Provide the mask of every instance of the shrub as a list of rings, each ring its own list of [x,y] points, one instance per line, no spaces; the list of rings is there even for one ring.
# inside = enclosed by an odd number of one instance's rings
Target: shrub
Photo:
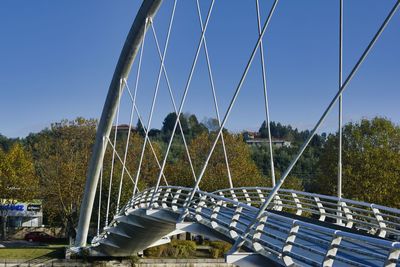
[[[187,258],[194,255],[196,250],[196,245],[194,241],[180,240],[172,240],[171,243],[155,247],[149,248],[144,251],[144,255],[148,257],[162,257],[183,258]]]
[[[194,255],[196,250],[196,245],[194,241],[182,240],[173,240],[170,245],[174,248],[175,251],[172,253],[174,253],[173,257],[180,258],[187,258],[190,256]]]
[[[213,241],[209,242],[209,244],[211,247],[211,254],[212,258],[220,258],[224,257],[224,253],[225,254],[230,250],[232,245],[226,242],[222,241]]]
[[[157,258],[162,256],[164,250],[166,249],[167,245],[159,245],[161,246],[152,247],[145,250],[144,251],[144,255],[147,257],[153,257]]]
[[[140,261],[140,257],[137,255],[132,255],[130,258],[130,262],[132,267],[135,267],[137,263],[138,264]]]

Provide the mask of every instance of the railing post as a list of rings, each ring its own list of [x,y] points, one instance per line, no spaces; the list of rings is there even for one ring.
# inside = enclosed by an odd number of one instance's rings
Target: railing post
[[[260,189],[258,189],[256,190],[260,199],[260,203],[263,203],[265,201],[265,197]]]
[[[277,193],[274,198],[273,204],[274,203],[272,208],[277,211],[282,211],[283,207],[282,204],[283,204],[281,199],[279,195]]]
[[[296,213],[296,215],[300,216],[302,213],[302,206],[300,200],[298,198],[296,193],[292,192],[291,194],[295,202],[297,210]]]
[[[345,226],[348,228],[352,228],[353,226],[353,216],[351,210],[348,208],[346,203],[342,201],[340,203],[344,213],[347,221]]]
[[[264,230],[265,224],[267,220],[267,218],[269,217],[265,216],[261,218],[260,218],[259,222],[255,230],[255,232],[253,235],[253,246],[255,250],[256,251],[260,251],[264,249],[262,245],[258,242],[257,241],[261,239],[263,230]]]
[[[380,213],[379,209],[373,204],[370,205],[370,206],[378,223],[380,229],[379,230],[379,237],[385,238],[386,236],[386,232],[385,227],[386,229],[386,223],[385,225],[384,219]]]
[[[168,196],[169,196],[171,192],[171,188],[167,188],[162,199],[162,208],[164,208],[164,209],[168,208],[167,202]]]
[[[148,199],[150,194],[151,196],[151,190],[145,190],[147,191],[143,192],[140,203],[140,207],[145,209],[148,208]]]
[[[176,205],[178,201],[180,195],[182,191],[183,190],[179,189],[175,192],[175,194],[172,201],[172,205],[171,207],[173,211],[177,211],[178,210],[178,206]]]
[[[232,189],[231,188],[230,192],[233,200],[238,201],[237,197],[234,190]]]
[[[159,204],[157,203],[160,197],[162,190],[159,186],[158,188],[155,188],[151,191],[153,191],[153,194],[151,198],[150,199],[150,203],[149,208],[158,208],[159,206]]]
[[[153,196],[156,192],[155,193],[156,188],[152,188],[148,191],[147,196],[145,200],[147,208],[151,209],[154,203],[153,202],[154,199]]]
[[[236,226],[238,221],[239,221],[241,213],[243,208],[241,206],[237,206],[237,208],[236,208],[229,227],[230,227],[230,231],[229,231],[231,238],[235,240],[238,236],[238,234],[236,230],[237,229]]]
[[[243,188],[242,191],[244,195],[246,202],[247,205],[251,206],[251,201],[252,201],[246,189]]]
[[[319,197],[315,196],[314,195],[314,199],[316,204],[318,208],[319,214],[320,212],[320,216],[319,220],[321,221],[325,221],[326,216],[326,212],[323,205],[320,200]]]
[[[212,212],[211,217],[210,219],[212,228],[217,228],[218,226],[217,218],[220,210],[221,205],[222,207],[223,201],[221,200],[219,200],[215,205]]]
[[[198,206],[196,208],[195,213],[196,211],[195,218],[198,222],[200,222],[204,219],[203,218],[201,214],[203,206],[204,208],[205,202],[205,201],[207,197],[206,195],[203,195],[200,199]]]
[[[219,191],[219,195],[222,197],[226,197],[225,196],[222,191]],[[226,207],[227,205],[227,203],[225,203],[224,202],[223,207]]]
[[[385,263],[384,264],[385,267],[396,267],[398,261],[400,256],[400,243],[398,242],[396,242],[392,244],[393,248],[390,252],[389,251],[388,257]],[[396,246],[397,244],[397,248]]]
[[[322,265],[328,267],[332,266],[334,262],[334,257],[336,256],[338,249],[337,247],[339,246],[341,241],[342,241],[342,237],[336,234],[340,232],[337,231],[336,230],[333,236],[328,250],[326,254]]]
[[[284,263],[288,266],[290,266],[294,265],[294,261],[293,260],[289,255],[291,251],[296,238],[296,236],[299,230],[299,225],[297,224],[297,220],[294,220],[292,224],[292,228],[291,228],[284,245],[282,249],[282,254]]]

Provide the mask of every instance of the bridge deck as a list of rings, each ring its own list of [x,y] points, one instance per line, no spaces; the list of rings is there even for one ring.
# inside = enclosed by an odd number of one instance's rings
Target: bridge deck
[[[155,189],[149,189],[134,197],[104,231],[94,239],[91,249],[93,255],[127,256],[151,246],[169,242],[168,236],[185,231],[206,235],[232,242],[245,231],[256,215],[259,208],[223,197],[219,194],[203,192],[199,191],[195,201],[188,206],[189,215],[185,217],[184,228],[179,222],[179,216],[183,213],[185,200],[190,192],[191,188],[161,187],[155,195],[154,205],[149,207]],[[400,266],[398,259],[400,251],[400,243],[369,235],[354,229],[350,229],[325,222],[321,222],[314,219],[298,216],[287,216],[282,212],[271,212],[267,211],[251,231],[243,247],[248,251],[252,251],[261,255],[267,260],[273,260],[276,264],[283,265],[298,264],[296,265],[323,266]]]

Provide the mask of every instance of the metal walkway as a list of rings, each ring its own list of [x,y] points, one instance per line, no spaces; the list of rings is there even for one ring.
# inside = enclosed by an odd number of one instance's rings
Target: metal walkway
[[[286,190],[278,196],[271,208],[279,212],[265,211],[261,219],[251,230],[244,244],[245,250],[253,253],[235,253],[226,256],[228,262],[244,265],[254,264],[262,266],[271,261],[279,265],[342,266],[399,266],[400,243],[392,240],[400,237],[400,210],[391,209],[343,199],[339,202],[345,209],[341,218],[346,226],[340,231],[336,225],[326,223],[322,226],[315,223],[308,222],[314,214],[319,214],[320,220],[336,217],[337,209],[327,208],[332,205],[337,205],[332,197]],[[184,204],[191,192],[192,188],[174,187],[160,187],[155,193],[153,188],[136,195],[121,211],[104,231],[92,241],[91,255],[128,256],[149,247],[169,242],[169,236],[184,232],[190,232],[233,242],[246,231],[246,226],[254,219],[265,194],[270,189],[262,188],[248,188],[232,189],[211,193],[197,191],[195,198],[189,206],[189,214],[181,223],[179,219],[184,208]],[[305,216],[303,221],[300,216],[296,219],[278,214],[284,207],[298,214],[302,212]],[[386,232],[388,238],[372,237],[374,233],[381,236]],[[312,197],[318,204],[309,204]],[[157,196],[151,205],[152,195]],[[369,209],[376,209],[374,213]],[[233,194],[237,200],[232,199]]]

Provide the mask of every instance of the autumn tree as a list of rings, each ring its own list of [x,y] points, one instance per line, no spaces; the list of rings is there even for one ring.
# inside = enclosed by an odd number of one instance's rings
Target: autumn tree
[[[110,198],[109,212],[111,217],[115,214],[117,206],[116,206],[118,198],[120,185],[121,186],[120,207],[126,204],[132,196],[134,186],[134,182],[137,176],[144,139],[138,131],[132,131],[129,137],[128,151],[126,145],[129,133],[119,134],[116,140],[115,151],[108,144],[103,163],[102,188],[101,216],[103,219],[106,215],[108,202],[108,198]],[[153,152],[148,141],[143,156],[138,182],[138,189],[142,190],[154,185],[159,173],[159,168],[155,159],[154,152],[161,163],[160,150],[158,143],[152,142]],[[123,164],[127,150],[125,164],[126,168],[123,173]],[[99,192],[97,192],[96,205],[98,205]],[[115,133],[113,130],[110,135],[112,140]],[[98,210],[94,209],[94,216],[98,215]]]
[[[21,144],[15,143],[8,152],[4,152],[0,147],[0,194],[1,198],[0,201],[1,207],[0,211],[2,239],[6,239],[6,225],[8,214],[7,206],[12,205],[20,201],[26,201],[31,200],[37,196],[38,184],[38,179],[35,173],[33,161],[30,154],[25,150]]]
[[[71,121],[65,120],[58,123],[53,123],[49,129],[44,130],[38,134],[29,136],[26,141],[30,146],[35,159],[36,170],[40,178],[41,192],[43,199],[44,212],[49,222],[54,222],[61,221],[69,236],[74,236],[74,229],[77,224],[81,202],[84,190],[87,169],[90,158],[95,137],[96,125],[96,121],[79,118]]]
[[[371,120],[364,119],[359,122],[346,124],[343,131],[343,197],[400,208],[400,128],[387,119],[377,117]],[[314,191],[326,194],[336,194],[337,188],[337,167],[338,139],[338,135],[330,135],[323,150],[319,163],[321,175],[315,182],[315,186]]]
[[[241,135],[234,135],[226,133],[224,136],[225,140],[229,163],[234,186],[238,187],[243,186],[262,186],[268,183],[262,176],[256,165],[252,161],[249,148],[243,141]],[[221,142],[219,142],[216,147],[200,184],[200,189],[211,192],[216,190],[229,187],[228,176],[224,155]],[[207,156],[215,139],[215,134],[210,135],[205,132],[196,137],[191,143],[189,148],[197,177],[203,166]],[[187,158],[183,157],[178,160],[175,164],[171,164],[167,166],[166,170],[171,184],[193,187],[194,181],[188,162]]]

